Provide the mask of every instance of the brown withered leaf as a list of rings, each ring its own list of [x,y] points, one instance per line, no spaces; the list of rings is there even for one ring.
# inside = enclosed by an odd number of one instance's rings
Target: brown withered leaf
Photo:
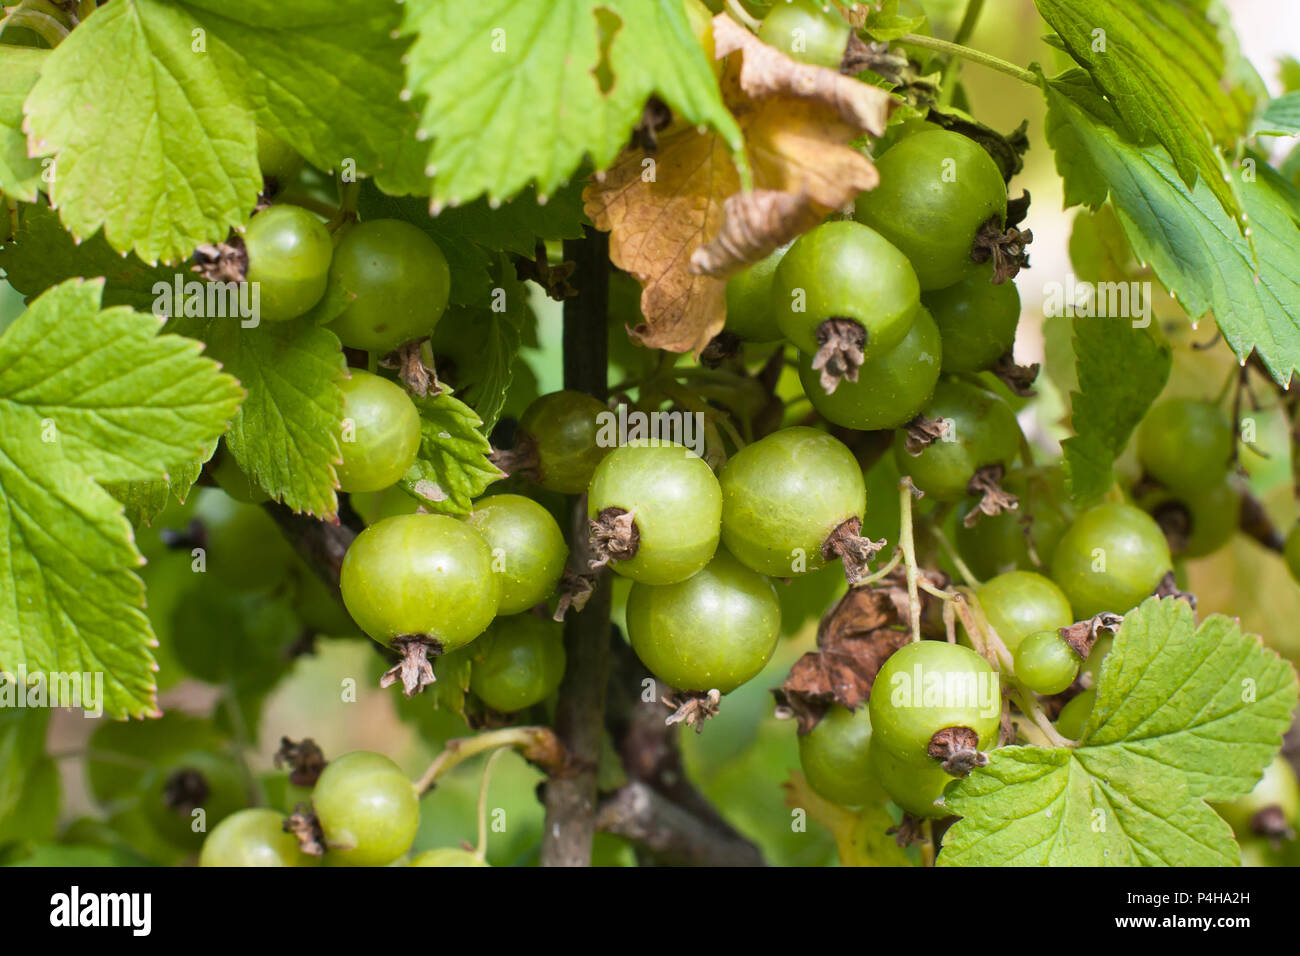
[[[777,49],[765,44],[755,35],[724,14],[717,14],[712,22],[716,56],[720,59],[738,51],[742,53],[739,85],[748,98],[759,99],[774,96],[792,96],[827,104],[836,110],[845,123],[874,136],[883,135],[889,114],[893,107],[893,98],[885,91],[843,75],[837,70],[798,62]]]
[[[893,102],[888,93],[827,68],[799,63],[763,43],[724,14],[712,23],[717,55],[728,59],[721,80],[722,95],[744,133],[753,189],[742,194],[740,177],[723,142],[713,133],[680,123],[659,137],[653,166],[647,167],[645,150],[633,146],[584,190],[585,211],[598,228],[611,233],[611,261],[641,281],[644,323],[632,331],[633,339],[648,347],[700,353],[725,322],[724,279],[807,231],[823,218],[878,182],[878,173],[865,155],[847,144],[864,134],[882,135]]]
[[[778,708],[796,719],[800,734],[809,732],[834,703],[853,709],[868,702],[879,669],[890,655],[909,642],[909,603],[905,569],[898,568],[872,587],[853,588],[822,618],[818,630],[818,650],[804,655],[796,661],[783,684],[773,692]],[[941,601],[925,592],[921,593],[922,617],[935,613]],[[949,582],[941,572],[922,572],[932,585],[943,589]]]
[[[598,228],[610,232],[610,259],[642,283],[641,310],[647,321],[630,332],[635,340],[646,346],[676,352],[701,351],[723,326],[725,318],[724,282],[714,278],[692,274],[688,269],[690,253],[721,230],[724,200],[739,188],[739,176],[722,139],[711,133],[701,134],[694,126],[682,124],[660,137],[653,167],[643,167],[644,152],[626,149],[612,167],[584,190],[585,211]]]
[[[808,733],[835,702],[851,709],[867,704],[876,675],[886,659],[909,640],[894,587],[852,589],[824,617],[819,627],[817,651],[808,653],[795,662],[784,683],[774,692],[778,705],[790,711],[797,720],[800,733]],[[906,598],[901,608],[905,614]]]

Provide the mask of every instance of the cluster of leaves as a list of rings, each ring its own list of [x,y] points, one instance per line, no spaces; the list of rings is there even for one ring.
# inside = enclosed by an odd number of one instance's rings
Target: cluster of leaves
[[[459,391],[420,400],[421,454],[401,486],[431,510],[461,515],[496,477],[486,437],[502,412],[532,312],[514,264],[592,224],[611,233],[612,261],[642,284],[637,341],[673,351],[700,351],[724,322],[723,276],[803,231],[877,180],[860,139],[883,132],[891,109],[916,110],[906,88],[870,73],[856,79],[782,58],[722,15],[712,37],[726,64],[716,73],[678,0],[318,2],[311,0],[110,0],[50,50],[0,44],[0,192],[18,204],[0,267],[31,306],[0,338],[0,554],[0,580],[14,582],[14,598],[0,605],[0,668],[106,673],[106,713],[119,717],[155,713],[154,631],[146,614],[133,526],[185,498],[220,438],[256,484],[294,511],[334,519],[344,357],[323,313],[248,330],[229,318],[154,315],[159,285],[184,281],[192,250],[246,227],[263,185],[256,166],[258,127],[294,145],[312,166],[361,183],[360,216],[401,218],[426,231],[446,254],[453,275],[449,319],[482,335],[460,355]],[[1300,193],[1249,146],[1252,136],[1300,134],[1300,93],[1270,101],[1213,5],[1201,0],[1036,0],[1073,68],[1059,77],[1033,73],[1048,103],[1048,134],[1069,204],[1113,211],[1075,258],[1082,279],[1128,282],[1141,262],[1194,321],[1210,313],[1238,357],[1255,354],[1283,385],[1300,366]],[[1162,601],[1132,615],[1116,644],[1083,746],[1069,752],[1009,748],[959,789],[946,862],[1221,862],[1230,837],[1203,804],[1248,790],[1295,699],[1281,665],[1217,617],[1195,630],[1182,605]],[[1078,388],[1065,458],[1074,498],[1085,504],[1110,486],[1113,463],[1169,375],[1168,348],[1127,320],[1084,318],[1074,324]],[[923,24],[886,1],[859,25],[872,40],[894,43]],[[627,145],[652,96],[672,111],[645,177],[645,145]],[[36,759],[0,724],[0,766],[32,775]],[[1077,840],[1099,811],[1112,822],[1108,841]],[[759,237],[740,253],[722,238],[748,230]],[[1236,678],[1252,681],[1257,695],[1247,714]],[[5,789],[0,773],[0,819],[20,798]],[[1014,849],[1032,842],[1045,856],[1021,860]],[[1147,699],[1162,700],[1159,713],[1136,712]],[[949,108],[946,122],[975,122]]]

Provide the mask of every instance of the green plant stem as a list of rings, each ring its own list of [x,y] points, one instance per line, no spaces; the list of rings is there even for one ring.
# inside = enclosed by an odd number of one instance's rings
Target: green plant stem
[[[487,797],[492,770],[495,764],[505,751],[503,748],[498,748],[490,755],[484,768],[480,783],[477,811],[478,819],[478,832],[475,853],[479,860],[485,862],[486,858],[487,830]]]
[[[898,43],[930,49],[974,62],[1012,77],[1030,85],[1040,86],[1035,74],[998,57],[960,44],[915,34],[906,34],[898,39]]]
[[[737,0],[725,0],[725,6],[729,15],[743,25],[753,32],[757,32],[761,23],[749,14]]]
[[[0,22],[0,33],[11,26],[29,29],[39,35],[52,48],[56,47],[69,33],[68,29],[52,17],[42,13],[20,9],[4,17]]]
[[[965,45],[973,33],[984,6],[984,0],[968,0],[963,16],[952,42],[958,45]],[[954,56],[950,58],[943,72],[939,103],[945,106],[950,104],[955,93],[955,83],[960,59]]]
[[[910,480],[905,477],[900,483],[900,526],[899,547],[902,552],[906,566],[911,630],[911,639],[914,643],[920,640],[920,606],[918,590],[918,569],[914,549],[912,505],[915,489]]]
[[[857,587],[863,587],[868,586],[888,576],[898,565],[903,557],[901,551],[896,549],[889,561],[875,572],[861,579],[858,583]]]
[[[967,564],[963,561],[946,535],[938,525],[931,523],[928,528],[929,533],[932,534],[967,585],[973,588],[979,586],[981,582],[973,574]]]
[[[528,726],[507,728],[487,732],[471,737],[454,739],[447,742],[444,748],[435,758],[425,772],[414,784],[417,794],[424,794],[436,783],[437,779],[464,761],[484,752],[505,748],[528,749],[538,745],[550,736],[551,731],[545,727]]]

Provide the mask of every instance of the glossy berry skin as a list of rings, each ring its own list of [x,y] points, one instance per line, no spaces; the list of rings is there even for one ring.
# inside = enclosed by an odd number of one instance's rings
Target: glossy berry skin
[[[1018,497],[1019,505],[1016,510],[993,516],[984,515],[970,528],[959,520],[953,538],[958,552],[977,578],[986,579],[1014,570],[1034,570],[1040,566],[1030,554],[1030,546],[1042,566],[1049,567],[1057,545],[1068,524],[1069,497],[1062,469],[1051,467],[1044,477],[1027,478],[1021,471],[1010,471],[1001,483],[1005,490]],[[963,518],[977,503],[977,499],[969,498],[958,508],[958,515]]]
[[[936,761],[927,766],[905,761],[881,747],[872,747],[869,758],[869,764],[874,777],[892,801],[907,812],[925,819],[936,819],[951,815],[941,802],[945,788],[956,779],[946,773]]]
[[[1136,503],[1155,519],[1165,532],[1173,557],[1196,558],[1212,554],[1228,543],[1239,529],[1242,503],[1242,493],[1230,476],[1214,485],[1176,493],[1163,488],[1155,488],[1140,497]]]
[[[248,796],[243,776],[237,763],[227,756],[201,751],[193,751],[172,759],[153,769],[141,802],[148,820],[160,834],[175,845],[189,849],[197,849],[204,841],[205,834],[227,817],[247,806]],[[187,799],[194,803],[177,806],[174,797],[169,801],[169,791],[177,786],[177,780],[189,779]],[[200,807],[203,812],[198,816],[194,815]],[[195,825],[203,827],[196,831]]]
[[[470,688],[489,707],[502,713],[513,713],[545,700],[556,690],[564,674],[565,660],[562,624],[531,614],[518,614],[507,617],[499,617],[474,644]]]
[[[549,511],[535,501],[519,495],[504,494],[480,498],[465,521],[483,537],[493,554],[493,566],[501,587],[498,615],[519,614],[548,599],[553,594],[562,574],[569,552],[561,530]]]
[[[764,18],[758,32],[759,39],[798,61],[838,70],[843,60],[850,33],[849,25],[831,4],[825,6],[815,0],[777,0]]]
[[[1001,712],[1001,693],[997,675],[983,657],[966,647],[941,641],[922,640],[905,645],[887,659],[877,675],[869,705],[874,748],[882,748],[903,762],[921,766],[938,765],[927,753],[932,736],[939,730],[950,727],[966,727],[977,732],[979,749],[987,750],[997,742]]]
[[[340,445],[342,461],[337,470],[340,489],[345,492],[374,492],[390,487],[403,477],[415,461],[421,441],[420,416],[412,401],[401,387],[382,377],[357,369],[351,369],[349,378],[338,383],[344,398],[343,418],[344,430]]]
[[[345,346],[378,353],[388,353],[404,343],[430,337],[445,310],[450,290],[450,273],[446,258],[436,243],[418,227],[400,220],[380,219],[360,223],[347,232],[336,249],[329,275],[331,297],[354,297],[329,325]]]
[[[822,322],[833,317],[854,320],[866,330],[866,342],[863,351],[867,359],[889,352],[904,339],[914,320],[919,302],[919,289],[914,271],[905,256],[876,231],[851,221],[832,221],[816,227],[795,241],[778,265],[773,284],[773,308],[783,335],[803,353],[812,354],[818,351],[817,331]]]
[[[1078,740],[1082,738],[1088,719],[1095,703],[1096,687],[1086,689],[1066,703],[1056,720],[1056,728],[1061,735],[1072,740]]]
[[[912,262],[922,290],[942,289],[964,279],[978,269],[970,257],[978,230],[992,217],[1000,226],[1006,221],[1007,191],[1000,170],[986,151],[971,139],[948,130],[924,131],[902,139],[876,160],[881,180],[877,189],[861,193],[856,202],[856,219],[877,230]]]
[[[541,396],[531,403],[520,418],[519,434],[529,436],[536,446],[538,482],[544,489],[569,494],[580,494],[586,491],[596,467],[617,442],[612,441],[605,445],[600,444],[598,438],[601,428],[598,416],[609,410],[603,403],[587,394],[571,391],[560,391]]]
[[[871,724],[868,706],[859,706],[854,712],[837,704],[831,707],[809,733],[798,736],[800,766],[809,784],[816,793],[828,800],[845,806],[857,806],[868,802],[879,793],[879,785],[875,780],[870,765]]]
[[[474,529],[454,518],[439,515],[415,514],[387,518],[364,530],[352,543],[342,562],[340,584],[345,606],[356,624],[375,641],[390,647],[394,638],[409,635],[424,635],[440,643],[443,653],[464,645],[482,633],[496,615],[501,585],[492,569],[492,556],[488,545]]]
[[[1215,805],[1215,809],[1232,827],[1239,837],[1251,835],[1252,831],[1252,821],[1256,814],[1269,807],[1277,807],[1281,809],[1284,820],[1294,828],[1300,821],[1300,788],[1294,771],[1286,759],[1278,754],[1265,769],[1260,779],[1248,794],[1230,803]]]
[[[331,761],[321,774],[312,794],[312,804],[323,831],[328,851],[334,862],[352,866],[384,866],[397,859],[410,848],[419,824],[419,801],[413,784],[388,757],[373,752],[355,751]]]
[[[846,520],[863,517],[866,505],[865,479],[854,455],[841,441],[820,430],[798,426],[782,429],[740,450],[725,464],[720,477],[722,492],[722,538],[724,546],[744,565],[765,575],[786,578],[816,570],[826,563],[821,549],[832,532]]]
[[[265,808],[249,808],[230,815],[213,828],[204,842],[199,857],[199,867],[310,867],[319,865],[318,859],[301,851],[297,837],[282,830],[286,818],[277,811]]]
[[[780,341],[783,336],[773,305],[773,288],[776,269],[789,247],[788,243],[745,270],[729,278],[726,285],[726,300],[727,310],[725,330],[734,334],[745,341],[763,343]]]
[[[911,328],[902,342],[886,353],[868,360],[858,369],[858,382],[842,379],[833,393],[827,394],[820,382],[820,372],[812,368],[812,356],[800,352],[798,368],[801,384],[813,408],[829,422],[846,427],[866,431],[899,427],[912,419],[931,397],[940,372],[942,349],[938,328],[924,307],[918,309]]]
[[[1054,631],[1074,623],[1070,602],[1060,588],[1051,580],[1037,573],[1025,571],[1013,571],[993,578],[981,585],[976,593],[984,615],[1008,650],[1015,652],[1023,640],[1039,631]]]
[[[632,513],[639,538],[638,551],[631,559],[611,561],[610,567],[617,573],[646,584],[665,585],[684,581],[708,564],[718,547],[723,499],[717,478],[703,460],[679,444],[663,443],[658,445],[630,444],[615,449],[597,466],[588,491],[588,517],[594,518],[609,508]]]
[[[1194,491],[1216,484],[1227,476],[1233,450],[1233,430],[1228,415],[1215,403],[1173,398],[1152,407],[1138,428],[1138,458],[1148,475],[1175,492]]]
[[[1020,314],[1020,298],[1014,282],[992,283],[993,266],[986,265],[950,286],[922,294],[922,303],[933,315],[943,342],[943,370],[948,373],[976,372],[991,368],[1001,356],[1012,350]]]
[[[1028,689],[1038,694],[1051,695],[1062,692],[1072,684],[1077,676],[1082,661],[1072,648],[1064,641],[1057,630],[1043,630],[1030,635],[1024,639],[1014,652],[1014,670],[1016,679]]]
[[[330,233],[317,217],[303,208],[290,205],[274,205],[253,217],[243,238],[248,257],[246,281],[258,284],[259,319],[267,321],[283,321],[299,317],[319,302],[325,293],[333,249]]]
[[[1122,503],[1106,503],[1092,508],[1077,517],[1058,545],[1052,563],[1052,577],[1070,601],[1075,617],[1081,621],[1104,611],[1124,614],[1151,594],[1172,565],[1168,544],[1159,527],[1149,515],[1134,506]]]
[[[1285,541],[1283,556],[1289,571],[1294,581],[1300,582],[1300,524],[1296,524],[1289,532]]]
[[[941,380],[935,389],[933,397],[921,413],[929,418],[946,420],[950,425],[947,434],[923,449],[919,455],[913,456],[905,449],[906,433],[898,431],[895,442],[895,458],[901,473],[910,476],[918,489],[935,499],[943,501],[956,500],[965,494],[970,481],[979,468],[997,464],[1008,466],[1019,452],[1020,427],[1011,408],[998,396],[962,381]]]
[[[411,860],[410,866],[415,867],[488,867],[487,863],[480,859],[474,853],[460,848],[449,847],[428,850],[421,853]]]
[[[200,489],[194,512],[204,531],[204,570],[224,585],[240,591],[272,590],[284,584],[294,560],[294,554],[271,517],[259,506],[237,502],[218,489]]]
[[[628,637],[639,658],[655,677],[679,690],[705,692],[714,688],[725,694],[758,675],[774,652],[780,630],[780,607],[773,584],[721,549],[705,569],[678,584],[655,586],[636,582],[629,593],[626,616]]]

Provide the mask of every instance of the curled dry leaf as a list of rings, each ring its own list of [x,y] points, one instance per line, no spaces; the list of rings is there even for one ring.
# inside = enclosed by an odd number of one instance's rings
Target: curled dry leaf
[[[835,702],[852,709],[865,705],[879,669],[890,654],[909,641],[909,634],[903,626],[905,610],[901,613],[898,598],[891,587],[851,589],[824,618],[819,626],[817,651],[805,654],[795,663],[783,684],[774,691],[778,706],[789,711],[797,720],[800,733],[808,733]]]
[[[725,277],[768,255],[879,182],[875,168],[863,153],[847,144],[864,134],[881,135],[894,101],[883,91],[827,68],[799,63],[763,43],[728,17],[721,14],[712,22],[717,56],[729,57],[721,81],[722,95],[743,130],[754,189],[742,193],[740,176],[724,143],[713,133],[680,123],[660,134],[653,157],[639,147],[630,147],[584,191],[585,212],[600,229],[611,232],[610,259],[641,282],[643,324],[632,330],[632,337],[646,347],[701,353],[725,322]]]

